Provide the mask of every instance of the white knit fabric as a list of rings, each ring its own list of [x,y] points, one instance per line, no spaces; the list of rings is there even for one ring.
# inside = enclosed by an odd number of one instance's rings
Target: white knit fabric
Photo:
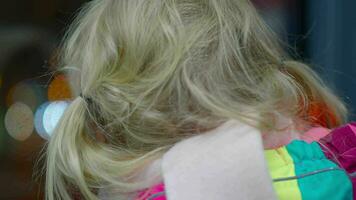
[[[166,189],[166,195],[168,200],[235,200],[241,199],[246,200],[271,200],[277,199],[267,167],[265,159],[261,136],[258,130],[234,120],[230,120],[219,127],[203,134],[190,138],[178,143],[173,147],[163,156],[162,163],[162,169],[164,181]]]

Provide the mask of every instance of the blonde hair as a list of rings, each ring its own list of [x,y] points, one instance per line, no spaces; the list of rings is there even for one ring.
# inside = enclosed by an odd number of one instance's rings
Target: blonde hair
[[[236,119],[250,124],[265,132],[275,130],[274,114],[281,114],[296,120],[311,121],[307,110],[314,101],[326,106],[332,113],[337,126],[346,120],[346,110],[342,102],[325,86],[314,72],[307,65],[289,58],[282,49],[280,43],[260,18],[257,12],[248,0],[95,0],[86,4],[69,30],[63,46],[62,61],[61,65],[70,78],[74,94],[82,93],[85,98],[75,98],[60,121],[49,143],[47,151],[46,182],[46,199],[71,199],[77,190],[86,199],[98,199],[97,190],[103,187],[115,188],[116,199],[125,199],[127,195],[149,186],[149,181],[134,181],[133,177],[149,163],[158,157],[174,144],[183,139],[216,127],[228,119]],[[98,141],[94,134],[105,136],[105,142]]]

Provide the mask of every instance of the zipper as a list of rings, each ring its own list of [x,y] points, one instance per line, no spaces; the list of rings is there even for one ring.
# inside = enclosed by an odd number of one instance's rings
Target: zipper
[[[356,172],[352,174],[348,174],[345,170],[339,167],[332,167],[324,169],[323,169],[310,172],[296,176],[294,176],[279,178],[273,179],[273,182],[277,182],[288,181],[292,180],[299,179],[314,175],[327,172],[334,171],[341,171],[345,172],[351,177],[356,177]]]

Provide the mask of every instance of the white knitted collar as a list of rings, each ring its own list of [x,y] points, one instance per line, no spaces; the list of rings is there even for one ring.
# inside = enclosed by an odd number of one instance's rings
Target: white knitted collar
[[[166,195],[168,200],[184,200],[188,199],[201,200],[232,200],[241,199],[248,200],[261,199],[268,200],[277,199],[273,188],[272,181],[267,168],[267,164],[264,157],[264,151],[260,132],[256,129],[252,127],[234,120],[230,120],[217,128],[200,135],[190,138],[178,143],[167,152],[162,158],[161,168],[165,185]]]

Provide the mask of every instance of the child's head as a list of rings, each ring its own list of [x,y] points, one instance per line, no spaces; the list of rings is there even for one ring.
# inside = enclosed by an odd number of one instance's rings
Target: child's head
[[[62,63],[64,71],[70,76],[74,93],[84,96],[75,98],[63,116],[48,146],[47,177],[47,199],[69,198],[68,190],[72,189],[80,191],[86,199],[95,199],[95,189],[102,185],[112,185],[123,191],[133,191],[140,186],[127,182],[127,177],[144,166],[157,155],[184,138],[215,127],[229,119],[236,119],[254,125],[262,131],[275,129],[275,116],[282,115],[297,121],[312,122],[308,109],[316,103],[329,109],[333,114],[323,114],[328,121],[337,125],[343,122],[346,113],[342,103],[325,87],[321,84],[317,76],[304,64],[290,60],[279,45],[277,40],[266,26],[248,0],[93,0],[84,7],[70,29],[63,45]],[[106,142],[99,142],[95,135],[100,135]]]

